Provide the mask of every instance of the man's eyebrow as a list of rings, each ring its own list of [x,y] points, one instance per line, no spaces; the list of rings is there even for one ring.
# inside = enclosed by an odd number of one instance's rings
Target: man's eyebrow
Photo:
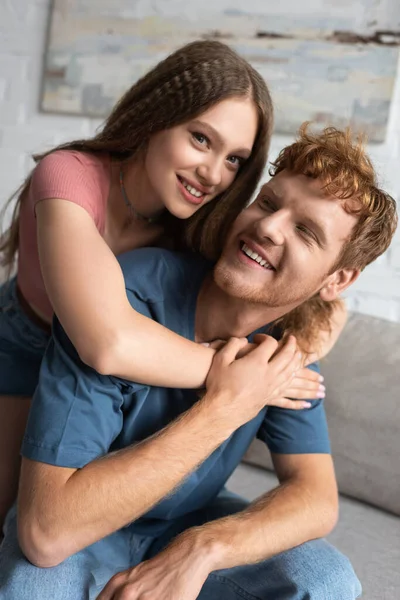
[[[194,127],[198,126],[217,142],[221,146],[225,146],[225,140],[221,135],[214,127],[207,123],[198,119],[197,119],[190,122],[191,126]],[[243,154],[247,159],[250,155],[253,149],[246,147],[242,147],[234,150],[234,152]]]

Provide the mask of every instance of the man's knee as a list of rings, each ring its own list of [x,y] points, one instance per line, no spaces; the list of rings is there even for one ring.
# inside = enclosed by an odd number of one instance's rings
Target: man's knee
[[[349,560],[332,546],[323,540],[316,540],[302,545],[277,555],[261,563],[216,571],[209,576],[199,599],[226,600],[237,599],[245,597],[299,600],[354,600],[361,595],[361,587]]]
[[[327,542],[323,540],[317,540],[294,549],[302,554],[303,574],[300,576],[301,582],[299,587],[303,589],[304,597],[310,600],[354,600],[360,597],[361,593],[361,585],[348,558]]]

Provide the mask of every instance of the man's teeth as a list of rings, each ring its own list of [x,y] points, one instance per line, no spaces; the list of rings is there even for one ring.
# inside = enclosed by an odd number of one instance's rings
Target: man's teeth
[[[204,195],[204,194],[184,181],[183,179],[182,182],[182,183],[185,188],[189,191],[189,193],[198,198]]]
[[[259,264],[267,269],[269,269],[273,270],[273,267],[257,253],[253,251],[244,243],[242,247],[242,251],[250,258]]]

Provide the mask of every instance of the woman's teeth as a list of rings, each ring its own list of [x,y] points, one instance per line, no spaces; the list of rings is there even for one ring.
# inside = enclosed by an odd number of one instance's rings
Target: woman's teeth
[[[204,194],[192,186],[187,183],[183,180],[181,180],[184,187],[188,190],[190,194],[198,198],[204,195]]]
[[[244,242],[241,249],[243,253],[244,253],[250,258],[259,264],[263,267],[267,269],[273,270],[273,267],[265,260],[258,254],[250,249]]]

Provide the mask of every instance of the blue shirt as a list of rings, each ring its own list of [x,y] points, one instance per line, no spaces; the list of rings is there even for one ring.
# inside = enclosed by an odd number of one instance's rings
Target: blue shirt
[[[22,447],[22,455],[30,459],[62,467],[80,468],[97,458],[145,439],[161,429],[194,404],[198,398],[196,391],[164,388],[136,383],[116,377],[101,375],[83,363],[57,320],[55,319],[52,338],[43,359],[38,387],[34,395],[27,428]],[[137,533],[153,535],[163,530],[169,520],[202,507],[219,493],[245,453],[252,440],[257,437],[266,443],[271,452],[292,454],[303,453],[330,453],[326,420],[322,401],[312,401],[312,408],[300,411],[293,411],[272,407],[263,410],[252,420],[238,429],[189,476],[173,494],[163,499],[144,516],[131,525]],[[213,266],[197,255],[180,254],[161,249],[147,248],[126,253],[119,258],[124,275],[128,298],[134,309],[190,340],[194,340],[196,303],[201,284]]]

